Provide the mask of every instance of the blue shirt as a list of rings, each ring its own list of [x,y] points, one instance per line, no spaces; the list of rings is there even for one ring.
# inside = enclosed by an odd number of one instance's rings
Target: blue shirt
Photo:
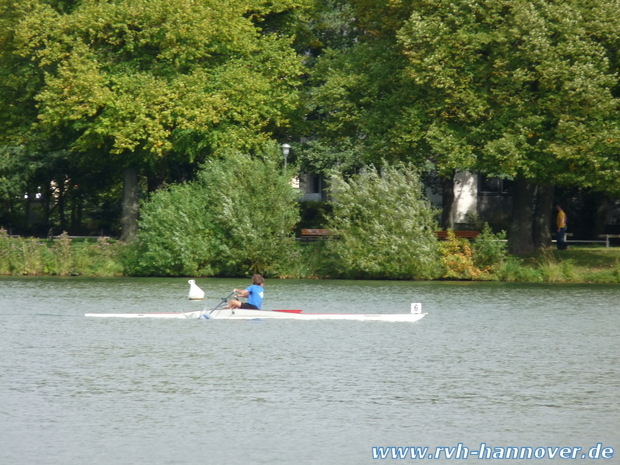
[[[245,290],[249,292],[247,299],[248,303],[254,305],[259,309],[261,309],[264,293],[264,287],[257,285],[252,285]]]

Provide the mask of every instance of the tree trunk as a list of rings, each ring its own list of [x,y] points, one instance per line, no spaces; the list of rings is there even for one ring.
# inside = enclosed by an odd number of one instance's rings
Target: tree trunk
[[[596,217],[595,221],[593,239],[598,239],[599,235],[606,234],[605,225],[607,217],[608,207],[608,203],[607,199],[605,195],[599,192],[596,197],[597,201],[596,212]]]
[[[31,195],[30,190],[29,188],[26,192],[25,202],[24,209],[24,232],[25,230],[24,236],[26,236],[27,235],[26,231],[28,231],[29,224],[30,220],[31,200]]]
[[[515,181],[514,185],[513,208],[511,223],[509,228],[508,241],[508,248],[510,253],[514,255],[525,255],[535,252],[533,237],[533,225],[534,197],[536,189],[536,185],[524,178],[519,176]]]
[[[124,168],[123,175],[123,194],[122,207],[121,226],[122,232],[121,237],[121,241],[130,242],[135,241],[137,234],[138,206],[138,170],[134,167]]]
[[[49,227],[51,210],[51,203],[52,193],[50,187],[50,183],[48,182],[44,192],[44,229],[48,231]]]
[[[455,198],[454,191],[454,180],[455,172],[453,169],[447,177],[441,177],[442,201],[442,215],[441,220],[443,230],[454,229],[454,202]]]
[[[63,175],[58,182],[58,211],[60,224],[61,234],[67,230],[67,225],[65,211],[65,179]]]
[[[533,235],[534,247],[538,249],[551,247],[551,231],[553,208],[553,203],[555,186],[551,185],[538,185],[537,191],[535,212],[533,220]]]

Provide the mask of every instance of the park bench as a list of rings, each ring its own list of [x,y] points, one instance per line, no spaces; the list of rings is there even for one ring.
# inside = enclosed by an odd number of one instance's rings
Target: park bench
[[[476,239],[480,232],[476,231],[453,231],[455,236],[459,238],[465,238],[471,240]],[[439,240],[443,240],[447,239],[448,235],[448,231],[436,231],[435,234]]]
[[[301,235],[298,239],[305,242],[311,241],[315,241],[321,239],[325,239],[333,235],[333,233],[331,230],[323,229],[301,229]]]

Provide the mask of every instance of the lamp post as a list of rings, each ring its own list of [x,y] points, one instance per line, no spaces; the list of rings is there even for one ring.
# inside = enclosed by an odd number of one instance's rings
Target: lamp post
[[[289,154],[291,146],[285,143],[281,145],[282,152],[284,157],[284,168],[286,171],[287,165],[287,158]]]

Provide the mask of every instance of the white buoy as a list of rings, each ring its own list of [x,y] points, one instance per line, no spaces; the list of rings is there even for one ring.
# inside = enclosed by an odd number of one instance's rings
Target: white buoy
[[[195,284],[195,280],[189,280],[188,282],[190,285],[189,296],[189,300],[203,300],[205,295],[204,291],[199,287]]]

